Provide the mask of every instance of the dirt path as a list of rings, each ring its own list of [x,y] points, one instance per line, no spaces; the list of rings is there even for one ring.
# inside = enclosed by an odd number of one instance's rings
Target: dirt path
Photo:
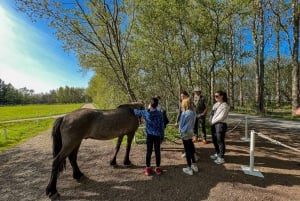
[[[249,144],[240,140],[244,135],[244,129],[241,123],[234,131],[228,133],[227,144],[226,163],[222,165],[215,165],[208,156],[214,152],[212,143],[206,145],[196,144],[197,153],[200,158],[199,162],[200,172],[192,177],[182,173],[182,169],[185,165],[185,160],[181,158],[182,145],[179,141],[175,143],[170,142],[162,144],[162,162],[163,174],[159,176],[153,175],[148,177],[143,174],[145,151],[145,145],[133,145],[130,158],[134,165],[128,169],[121,165],[117,168],[113,168],[108,164],[114,152],[114,143],[109,141],[84,140],[79,152],[78,161],[81,170],[88,178],[80,184],[73,180],[70,166],[67,162],[67,170],[59,176],[57,188],[61,195],[61,200],[80,200],[85,201],[89,200],[124,201],[148,201],[153,200],[196,201],[205,200],[218,201],[222,200],[251,201],[257,200],[272,201],[300,201],[300,157],[298,153],[259,138],[256,140],[255,159],[255,168],[262,172],[264,179],[244,174],[240,165],[249,165]],[[15,148],[0,153],[0,200],[29,200],[48,200],[45,194],[45,188],[50,177],[52,159],[50,131],[46,131]],[[296,129],[281,129],[263,126],[255,123],[256,129],[273,138],[294,147],[300,147],[300,137]],[[124,156],[124,147],[122,147],[117,161],[120,165]],[[239,119],[233,119],[229,125],[229,129],[235,126]]]

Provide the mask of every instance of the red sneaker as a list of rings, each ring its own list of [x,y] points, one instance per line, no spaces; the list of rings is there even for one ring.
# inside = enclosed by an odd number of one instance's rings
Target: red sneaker
[[[150,175],[151,169],[152,168],[146,167],[144,170],[145,175],[148,176]]]
[[[162,170],[158,167],[155,168],[155,172],[158,176],[159,175],[162,173]]]

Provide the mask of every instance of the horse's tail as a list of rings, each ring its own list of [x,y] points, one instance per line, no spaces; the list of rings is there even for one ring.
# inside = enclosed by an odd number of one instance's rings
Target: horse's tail
[[[64,117],[60,117],[55,120],[52,131],[53,147],[53,158],[54,158],[58,155],[61,150],[62,146],[62,139],[60,130],[60,126],[62,122]],[[66,165],[66,159],[62,159],[64,160],[59,164],[59,172],[63,171],[65,169]]]

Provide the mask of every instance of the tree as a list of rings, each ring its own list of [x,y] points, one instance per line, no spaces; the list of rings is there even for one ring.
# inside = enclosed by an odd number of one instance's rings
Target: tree
[[[256,80],[256,90],[255,94],[256,100],[256,109],[257,113],[264,113],[264,59],[265,37],[265,22],[264,9],[263,0],[256,0],[254,1],[253,2],[253,8],[254,10],[252,22],[252,34],[255,50]]]
[[[293,22],[293,42],[292,61],[292,108],[292,112],[295,116],[295,111],[294,109],[298,106],[299,102],[299,54],[299,27],[300,13],[299,4],[298,0],[293,0],[292,3],[293,12],[292,16]]]
[[[132,87],[131,80],[136,74],[131,67],[131,54],[128,46],[131,32],[131,23],[124,8],[123,1],[111,0],[92,0],[87,2],[76,0],[65,2],[60,2],[49,0],[39,1],[41,0],[15,0],[18,8],[30,16],[32,20],[46,19],[51,26],[55,28],[57,37],[64,42],[64,46],[66,50],[71,50],[76,53],[82,67],[90,69],[98,69],[98,72],[104,75],[113,74],[110,78],[114,80],[118,87],[128,95],[132,101],[136,101],[136,96]]]

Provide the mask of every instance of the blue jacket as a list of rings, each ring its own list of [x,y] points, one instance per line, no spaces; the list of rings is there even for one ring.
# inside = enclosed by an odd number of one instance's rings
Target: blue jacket
[[[195,121],[196,119],[196,114],[195,112],[190,110],[185,110],[187,111],[182,112],[180,117],[179,126],[180,133],[182,138],[185,139],[191,139],[193,137]]]
[[[145,119],[146,125],[146,133],[147,135],[151,135],[160,136],[160,137],[163,141],[164,137],[164,128],[163,116],[162,112],[155,110],[147,109],[149,110],[142,110],[134,109],[134,114],[137,116],[141,116]]]

